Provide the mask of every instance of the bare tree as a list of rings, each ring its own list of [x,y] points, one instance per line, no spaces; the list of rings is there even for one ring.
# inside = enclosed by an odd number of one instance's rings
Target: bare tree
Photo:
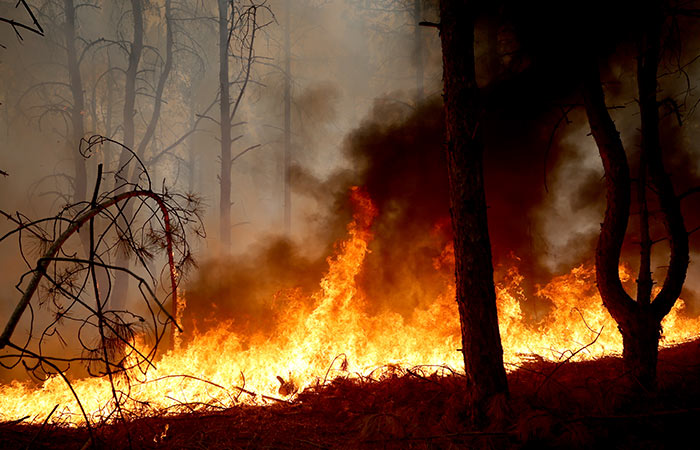
[[[70,111],[72,137],[68,142],[69,148],[74,148],[80,143],[84,136],[84,119],[85,109],[84,91],[76,42],[76,9],[73,0],[63,0],[63,10],[65,19],[64,30],[70,89],[72,96],[72,107]],[[75,173],[73,202],[80,202],[86,200],[87,188],[87,179],[85,160],[80,154],[74,152],[74,169]]]
[[[36,119],[40,128],[47,117],[55,117],[64,122],[64,127],[57,127],[57,133],[63,138],[67,152],[72,155],[73,173],[62,177],[70,182],[66,201],[71,202],[80,202],[85,200],[87,195],[86,162],[79,154],[73,151],[80,143],[85,134],[85,123],[86,111],[85,90],[81,73],[82,57],[87,47],[79,32],[78,12],[73,0],[64,0],[60,1],[46,0],[37,14],[49,23],[49,38],[46,42],[52,51],[62,56],[55,62],[66,71],[59,71],[57,77],[53,72],[50,77],[33,84],[19,96],[19,106],[23,107],[28,103],[35,112],[31,117]],[[81,6],[94,6],[88,2]],[[52,37],[61,36],[57,40]]]
[[[259,3],[254,0],[218,0],[219,71],[219,86],[218,101],[219,105],[220,153],[221,170],[220,174],[219,233],[223,249],[229,251],[231,243],[231,172],[234,161],[260,145],[254,145],[243,150],[233,156],[232,145],[244,135],[232,136],[232,130],[243,123],[235,120],[250,81],[256,58],[254,49],[257,33],[268,24],[259,22],[259,12],[262,10],[270,12],[264,2]],[[230,72],[233,62],[234,71],[233,78]]]
[[[159,122],[164,101],[163,97],[166,84],[170,76],[173,63],[173,53],[174,41],[173,34],[171,0],[165,0],[165,56],[163,57],[151,46],[145,47],[144,40],[144,0],[131,0],[131,10],[133,30],[131,40],[127,48],[127,59],[128,63],[125,73],[123,119],[122,123],[124,146],[129,149],[134,148],[138,159],[145,160],[146,152],[152,142]],[[156,78],[152,96],[152,104],[150,117],[146,121],[146,127],[137,143],[135,118],[139,110],[143,115],[143,108],[137,109],[137,99],[139,75],[143,69],[142,65],[150,61],[143,61],[146,47],[153,52],[153,66],[160,66],[159,73]],[[124,308],[129,288],[129,278],[123,273],[118,273],[115,285],[115,291],[112,299],[116,308]],[[131,173],[123,170],[131,156],[129,152],[123,151],[120,154],[117,176],[114,183],[121,183],[120,179],[132,183],[138,182],[139,171],[135,170]],[[127,205],[123,213],[123,221],[128,222],[131,218],[132,206]],[[128,266],[128,258],[123,254],[116,264],[122,266]]]

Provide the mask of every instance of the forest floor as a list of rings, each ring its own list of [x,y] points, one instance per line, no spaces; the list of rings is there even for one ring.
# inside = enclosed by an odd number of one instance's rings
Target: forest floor
[[[508,374],[511,396],[510,411],[483,431],[475,431],[469,426],[464,409],[465,377],[456,374],[447,376],[425,375],[421,369],[389,371],[382,379],[373,381],[354,379],[338,380],[301,394],[292,402],[263,406],[240,406],[216,412],[203,412],[138,419],[127,424],[105,425],[94,430],[101,448],[245,449],[310,448],[348,449],[361,448],[496,448],[609,448],[630,449],[697,448],[700,418],[700,341],[695,341],[661,351],[659,357],[659,387],[656,393],[633,394],[623,381],[621,359],[611,357],[585,362],[554,363],[533,359]],[[0,425],[0,449],[88,449],[86,429],[4,423]]]

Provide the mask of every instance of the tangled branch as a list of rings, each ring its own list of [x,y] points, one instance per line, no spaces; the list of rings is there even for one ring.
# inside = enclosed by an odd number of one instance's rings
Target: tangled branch
[[[20,255],[28,267],[16,287],[22,294],[0,337],[0,349],[11,349],[17,352],[0,354],[0,364],[9,369],[21,363],[38,379],[58,374],[71,386],[67,374],[72,362],[81,362],[92,376],[105,376],[109,378],[116,415],[121,417],[121,401],[129,396],[120,386],[128,387],[130,370],[137,369],[143,373],[153,366],[156,352],[168,329],[181,330],[176,321],[179,306],[178,285],[184,272],[194,264],[185,231],[192,229],[201,234],[198,197],[154,191],[144,167],[130,149],[123,147],[134,155],[129,162],[138,163],[144,175],[137,178],[146,184],[130,183],[120,176],[127,168],[121,167],[114,175],[118,185],[112,191],[101,192],[103,173],[100,164],[91,201],[66,206],[54,216],[38,220],[30,220],[22,214],[1,213],[13,223],[13,230],[0,237],[0,243],[16,236]],[[120,272],[137,281],[136,291],[142,302],[119,309],[110,304],[113,283]],[[114,141],[102,136],[94,136],[82,143],[81,153],[88,158],[95,146]],[[111,262],[126,254],[136,263],[132,269]],[[18,337],[17,327],[24,320],[29,322],[28,337]],[[130,202],[135,212],[126,219],[124,211]],[[50,314],[34,314],[35,306],[49,310]],[[55,355],[57,343],[64,347],[60,356]],[[82,410],[86,423],[91,425],[87,413]],[[78,353],[66,355],[73,348],[79,348]],[[80,399],[70,387],[81,409]]]

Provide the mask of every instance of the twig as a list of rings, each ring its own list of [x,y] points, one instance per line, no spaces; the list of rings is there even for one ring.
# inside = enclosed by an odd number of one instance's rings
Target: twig
[[[591,342],[575,351],[570,354],[567,358],[556,365],[556,366],[546,377],[540,384],[535,391],[534,396],[537,396],[542,387],[546,384],[551,377],[565,364],[573,358],[577,354],[591,346],[597,341],[600,336],[602,332],[604,327],[601,327],[600,331],[598,332],[596,336]]]
[[[44,428],[49,419],[53,414],[56,410],[60,404],[56,404],[54,407],[45,419],[37,432],[29,443],[26,448],[26,450],[29,450],[32,446],[32,445],[36,440]]]
[[[309,440],[297,438],[296,440],[301,443],[307,444],[317,448],[326,449],[332,448],[331,447],[314,442]]]

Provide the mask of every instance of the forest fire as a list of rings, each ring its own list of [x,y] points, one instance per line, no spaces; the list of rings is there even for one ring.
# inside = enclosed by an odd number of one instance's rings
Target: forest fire
[[[337,377],[368,377],[379,380],[386,375],[421,366],[428,372],[446,373],[463,367],[458,316],[453,283],[446,279],[442,294],[430,302],[429,308],[417,308],[409,318],[393,312],[370,314],[366,309],[365,294],[356,283],[373,236],[372,223],[378,212],[365,190],[354,187],[351,192],[354,216],[347,228],[347,237],[336,245],[336,253],[327,259],[328,268],[312,300],[300,298],[298,291],[281,292],[278,299],[284,312],[274,339],[264,335],[242,336],[232,334],[225,324],[201,334],[162,356],[154,368],[143,373],[135,369],[115,381],[126,414],[135,417],[193,411],[203,407],[224,408],[241,403],[262,404],[293,399],[295,394],[310,386],[326,383]],[[541,287],[538,294],[554,303],[553,311],[538,324],[527,323],[521,311],[522,277],[515,267],[509,269],[497,287],[500,328],[507,368],[514,369],[525,359],[538,358],[555,361],[592,359],[621,353],[622,342],[613,320],[604,308],[596,289],[593,267],[582,265]],[[79,425],[85,421],[72,395],[63,380],[55,375],[38,387],[17,382],[2,387],[0,391],[3,407],[0,420],[7,421],[27,416],[30,421],[41,422],[58,405],[51,418],[51,422]],[[108,380],[103,377],[73,381],[73,386],[91,420],[110,420],[114,414],[114,404]],[[700,320],[683,317],[681,301],[664,320],[663,346],[669,346],[694,338],[700,328]],[[454,264],[449,246],[435,265]],[[621,267],[621,279],[630,280],[628,269]]]
[[[462,2],[455,0],[152,0],[88,1],[24,0],[0,3],[0,188],[0,318],[0,449],[63,448],[684,448],[700,419],[700,161],[697,115],[700,104],[700,1],[545,2],[534,8],[527,2]]]

